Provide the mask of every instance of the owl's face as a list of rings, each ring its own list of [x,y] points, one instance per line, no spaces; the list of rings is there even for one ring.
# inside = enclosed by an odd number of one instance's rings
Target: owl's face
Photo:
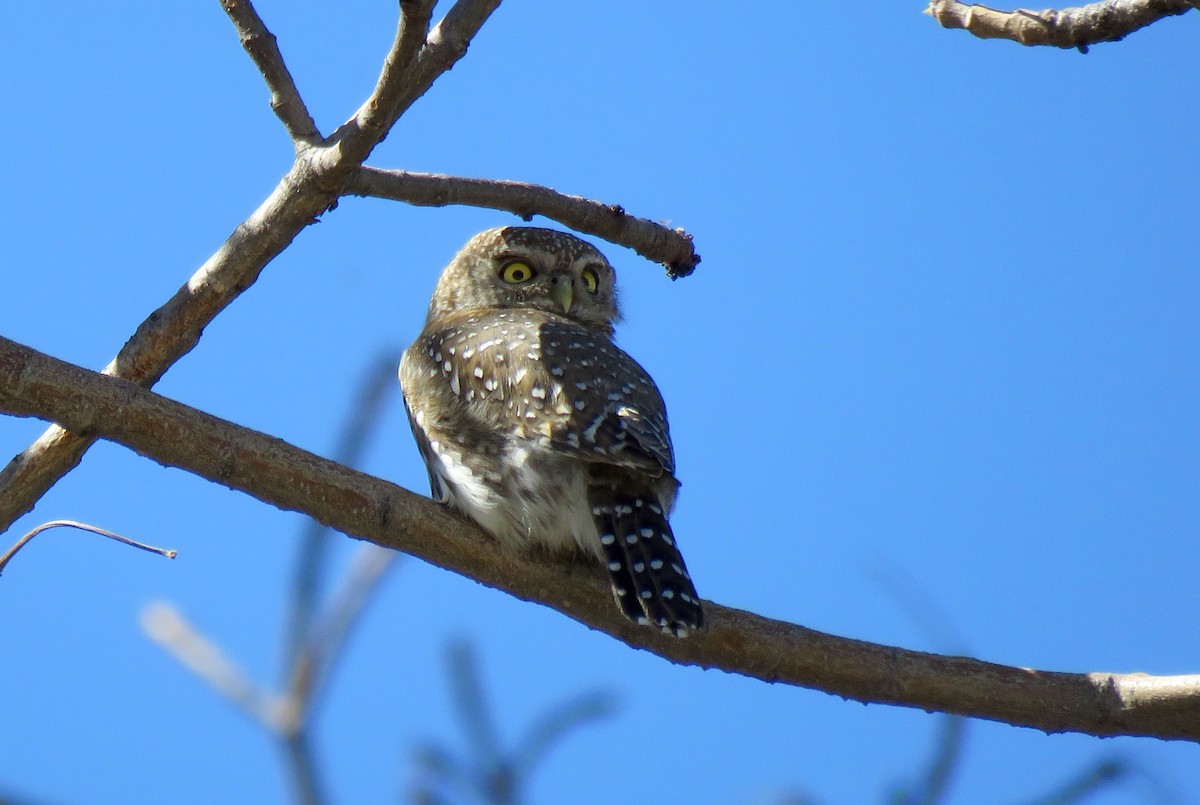
[[[472,238],[454,258],[440,277],[430,305],[429,321],[454,313],[470,310],[505,308],[538,309],[610,332],[619,318],[615,285],[615,273],[605,257],[593,246],[574,236],[554,230],[530,227],[504,227],[485,231]]]

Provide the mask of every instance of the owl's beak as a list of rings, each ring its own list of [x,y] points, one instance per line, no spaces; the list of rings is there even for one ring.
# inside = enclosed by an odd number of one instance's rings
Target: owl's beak
[[[553,286],[551,290],[551,296],[561,307],[564,313],[569,313],[571,307],[573,302],[574,291],[572,278],[569,274],[561,273],[553,276]]]

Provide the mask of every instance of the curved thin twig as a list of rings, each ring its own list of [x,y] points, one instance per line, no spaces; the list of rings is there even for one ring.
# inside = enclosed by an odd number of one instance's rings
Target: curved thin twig
[[[125,381],[85,370],[0,337],[0,412],[56,420],[69,429],[113,440],[160,463],[181,468],[284,509],[303,512],[339,531],[405,552],[523,599],[538,602],[634,647],[642,648],[677,663],[715,668],[767,681],[818,689],[844,697],[984,718],[1051,732],[1070,731],[1100,736],[1127,735],[1200,742],[1200,675],[1166,677],[1135,674],[1049,672],[1001,665],[964,657],[942,656],[843,638],[706,602],[707,631],[684,641],[626,622],[614,607],[601,569],[589,563],[558,562],[493,549],[494,541],[473,524],[424,497],[168,399]]]
[[[924,12],[936,19],[943,27],[964,29],[978,37],[1006,39],[1028,46],[1050,46],[1087,52],[1090,45],[1119,41],[1129,34],[1166,17],[1182,14],[1196,6],[1196,0],[1105,0],[1082,6],[1063,9],[1001,11],[980,5],[962,3],[955,0],[932,0]]]
[[[84,523],[70,520],[55,520],[41,524],[28,532],[0,557],[0,575],[16,554],[37,535],[49,529],[57,527],[71,527],[100,535],[114,540],[138,549],[158,554],[169,559],[174,559],[178,553],[173,549],[165,549],[139,542],[108,530]]]
[[[609,205],[582,197],[566,195],[544,186],[511,181],[493,180],[391,170],[362,166],[351,175],[346,186],[346,193],[396,200],[419,206],[465,205],[509,211],[528,221],[535,215],[542,215],[579,232],[595,235],[616,244],[630,248],[648,259],[665,265],[669,276],[673,279],[690,275],[701,260],[693,247],[692,237],[687,232],[630,215],[619,205]]]

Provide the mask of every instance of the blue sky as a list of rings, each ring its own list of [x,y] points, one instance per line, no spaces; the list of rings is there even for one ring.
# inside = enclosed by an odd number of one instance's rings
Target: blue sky
[[[1200,515],[1200,278],[1193,223],[1200,196],[1198,15],[1170,20],[1089,53],[1026,49],[940,29],[915,2],[863,6],[616,3],[507,3],[491,18],[463,61],[411,110],[370,160],[372,165],[539,182],[689,229],[704,260],[694,277],[674,283],[631,251],[601,244],[620,273],[626,319],[618,341],[654,374],[668,402],[683,488],[674,526],[703,597],[845,636],[1044,669],[1169,674],[1200,672],[1194,601]],[[50,803],[288,801],[277,751],[251,722],[211,693],[140,634],[136,616],[149,602],[170,600],[262,682],[277,683],[291,571],[303,519],[101,443],[4,540],[51,518],[75,518],[180,550],[173,564],[78,532],[50,532],[31,545],[0,578],[0,687],[7,691],[0,740],[0,791]],[[81,365],[99,369],[268,193],[290,162],[291,146],[218,3],[13,5],[0,35],[7,159],[0,334]],[[934,717],[672,665],[459,577],[407,559],[396,566],[356,635],[319,712],[316,742],[331,791],[342,802],[395,802],[412,779],[411,750],[426,738],[461,747],[442,660],[451,639],[476,645],[490,697],[509,741],[553,704],[590,689],[614,692],[618,713],[565,739],[533,782],[534,802],[767,802],[801,791],[824,803],[873,802],[924,767],[939,722]],[[416,336],[438,271],[471,233],[517,219],[481,209],[423,209],[349,198],[295,240],[157,387],[161,393],[327,456],[368,365]],[[1105,757],[1120,757],[1141,771],[1089,803],[1195,802],[1196,748],[1154,741],[1063,736],[972,722],[951,802],[1016,803],[1045,794]],[[259,3],[320,126],[328,133],[366,97],[393,34],[391,3]],[[423,493],[426,481],[395,395],[362,468]],[[16,454],[44,424],[2,418],[0,448]],[[910,610],[909,599],[943,625],[931,631]],[[337,541],[339,569],[357,546]]]

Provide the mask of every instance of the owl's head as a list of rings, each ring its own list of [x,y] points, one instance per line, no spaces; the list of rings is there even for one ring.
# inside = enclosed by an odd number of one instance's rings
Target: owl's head
[[[469,310],[503,308],[540,309],[610,333],[619,317],[614,271],[604,256],[592,245],[572,235],[549,229],[530,227],[502,227],[481,232],[469,240],[442,273],[430,303],[429,320],[433,321],[453,313]]]

